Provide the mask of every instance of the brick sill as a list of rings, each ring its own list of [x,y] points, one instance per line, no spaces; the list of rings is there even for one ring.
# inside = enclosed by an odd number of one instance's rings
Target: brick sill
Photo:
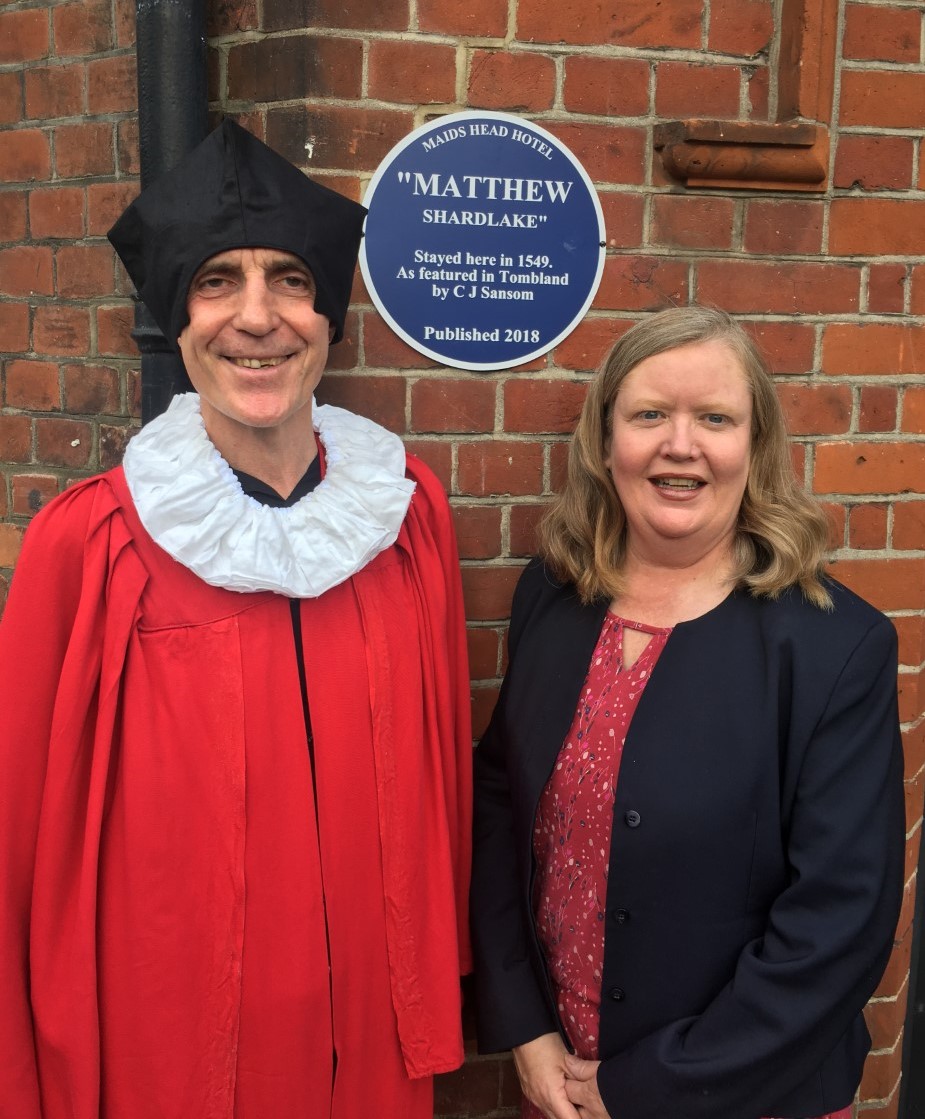
[[[669,175],[684,182],[687,187],[697,187],[768,191],[824,192],[828,185],[829,131],[824,125],[799,121],[775,123],[743,122],[691,119],[668,123],[655,127],[654,144]]]

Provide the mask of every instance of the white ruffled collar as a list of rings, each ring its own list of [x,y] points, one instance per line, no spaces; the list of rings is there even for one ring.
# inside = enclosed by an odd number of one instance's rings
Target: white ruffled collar
[[[290,508],[267,508],[244,493],[234,473],[207,436],[200,413],[198,394],[176,395],[167,411],[146,425],[128,444],[123,465],[128,487],[144,528],[162,549],[209,584],[240,592],[270,591],[298,598],[316,597],[352,576],[396,540],[415,486],[405,475],[405,450],[399,438],[371,421],[337,407],[313,405],[313,423],[326,451],[326,475],[318,486]]]

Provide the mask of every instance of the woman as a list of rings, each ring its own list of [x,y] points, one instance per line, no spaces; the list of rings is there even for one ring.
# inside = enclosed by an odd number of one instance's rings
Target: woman
[[[590,390],[571,446],[567,485],[543,524],[541,556],[524,571],[512,607],[509,669],[489,728],[477,751],[475,855],[472,902],[483,1051],[512,1048],[529,1115],[565,1119],[743,1119],[847,1116],[870,1043],[861,1013],[886,965],[901,898],[904,832],[894,630],[877,611],[822,573],[825,517],[794,483],[781,409],[760,355],[744,331],[723,312],[692,307],[666,310],[635,326],[617,343]]]

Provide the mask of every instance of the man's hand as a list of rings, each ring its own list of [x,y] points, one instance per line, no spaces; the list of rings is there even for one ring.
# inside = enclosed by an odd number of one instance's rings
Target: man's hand
[[[559,1033],[549,1033],[513,1049],[514,1062],[524,1095],[549,1119],[581,1119],[579,1113],[567,1097],[565,1064],[570,1058]]]
[[[586,1061],[567,1053],[564,1064],[566,1077],[565,1088],[569,1100],[580,1112],[582,1119],[610,1119],[599,1092],[596,1074],[601,1061]]]

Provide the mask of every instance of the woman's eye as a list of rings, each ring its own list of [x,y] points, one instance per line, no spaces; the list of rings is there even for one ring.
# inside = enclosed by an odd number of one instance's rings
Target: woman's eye
[[[716,413],[709,413],[704,417],[709,425],[719,426],[724,424],[728,421],[728,417],[722,414]]]
[[[648,409],[637,413],[637,418],[642,420],[651,421],[659,419],[662,414],[660,411],[653,409]]]

